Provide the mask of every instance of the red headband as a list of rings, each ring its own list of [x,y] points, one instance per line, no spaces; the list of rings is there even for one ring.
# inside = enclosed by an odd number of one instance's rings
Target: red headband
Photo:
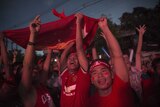
[[[91,62],[90,69],[90,73],[92,73],[94,67],[101,65],[103,65],[107,67],[109,69],[110,69],[110,65],[109,64],[105,62],[100,60],[98,60],[94,61],[92,64]]]

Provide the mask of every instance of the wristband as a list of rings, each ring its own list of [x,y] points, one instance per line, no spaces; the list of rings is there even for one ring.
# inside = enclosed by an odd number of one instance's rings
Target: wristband
[[[32,45],[35,46],[35,43],[34,42],[30,42],[29,40],[28,45]]]

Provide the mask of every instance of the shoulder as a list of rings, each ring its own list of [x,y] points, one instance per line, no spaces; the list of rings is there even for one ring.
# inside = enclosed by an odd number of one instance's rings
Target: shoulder
[[[130,88],[129,82],[124,82],[120,77],[115,74],[113,82],[113,89],[114,87],[117,91],[117,88],[122,89],[126,88]]]

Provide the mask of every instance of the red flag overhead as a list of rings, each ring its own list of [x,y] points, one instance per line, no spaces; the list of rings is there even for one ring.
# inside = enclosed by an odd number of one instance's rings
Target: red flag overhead
[[[60,18],[61,18],[61,19],[66,17],[64,13],[64,9],[62,12],[63,13],[59,13],[54,9],[52,9],[52,13],[56,16]]]
[[[68,16],[63,15],[66,16],[59,20],[47,23],[41,25],[41,28],[38,37],[36,41],[36,49],[39,50],[46,48],[60,49],[64,49],[68,42],[75,40],[76,34],[76,18],[74,15]],[[24,28],[15,30],[9,30],[3,31],[3,32],[7,38],[8,38],[17,44],[24,48],[26,48],[29,38],[29,36],[30,32],[28,27]],[[85,16],[84,17],[84,26],[83,24],[84,32],[84,42],[86,45],[90,44],[90,43],[94,36],[97,30],[98,24],[97,25],[98,20],[96,19]]]

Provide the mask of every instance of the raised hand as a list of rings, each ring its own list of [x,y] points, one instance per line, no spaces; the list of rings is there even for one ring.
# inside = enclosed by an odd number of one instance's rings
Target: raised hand
[[[82,13],[78,13],[74,15],[77,17],[76,23],[81,23],[83,19],[83,14]]]
[[[35,33],[39,32],[41,23],[39,14],[38,16],[36,16],[32,22],[31,22],[29,26],[31,33]]]
[[[141,26],[140,24],[139,29],[137,26],[136,28],[139,33],[140,36],[143,36],[146,30],[146,26],[145,25]]]
[[[101,29],[105,29],[103,28],[108,26],[107,18],[103,17],[102,16],[99,20],[98,24]]]
[[[136,28],[139,34],[137,35],[139,35],[138,39],[138,43],[136,53],[136,62],[135,60],[136,64],[136,68],[139,70],[141,70],[141,64],[142,66],[141,62],[141,58],[142,46],[143,40],[143,36],[146,30],[146,26],[145,25],[141,26],[140,24],[139,29],[137,26]]]
[[[18,53],[18,52],[15,48],[12,53],[14,58],[15,57],[16,57]]]

